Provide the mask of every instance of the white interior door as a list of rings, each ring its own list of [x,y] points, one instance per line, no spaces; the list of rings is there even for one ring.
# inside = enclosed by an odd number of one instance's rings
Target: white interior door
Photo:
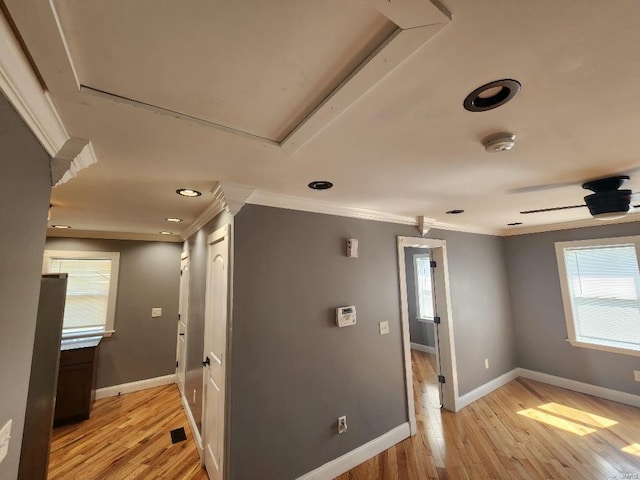
[[[204,390],[203,427],[204,461],[210,480],[223,480],[225,412],[226,367],[227,333],[229,294],[229,226],[227,225],[210,235],[208,239],[208,249],[205,318],[204,359]]]
[[[179,307],[178,318],[176,360],[176,381],[181,394],[185,396],[186,359],[187,345],[187,335],[189,296],[189,280],[190,276],[189,259],[188,254],[183,254],[181,260],[179,302]]]

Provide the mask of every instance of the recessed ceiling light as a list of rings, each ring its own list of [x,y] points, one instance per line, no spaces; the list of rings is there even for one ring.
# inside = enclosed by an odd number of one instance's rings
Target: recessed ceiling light
[[[52,228],[65,229],[70,229],[71,227],[67,225],[52,225]]]
[[[448,214],[459,214],[464,213],[464,210],[460,209],[455,209],[445,212]]]
[[[519,92],[521,88],[521,84],[517,81],[512,79],[504,79],[491,82],[475,89],[464,100],[463,105],[466,110],[473,112],[481,112],[493,109],[503,105],[514,98]]]
[[[509,223],[506,225],[511,226],[516,226],[524,224],[521,222],[511,222],[513,223]]]
[[[159,234],[166,235],[173,235],[173,232],[166,231],[162,231],[158,233],[161,233]]]
[[[329,189],[333,187],[333,183],[332,183],[328,181],[314,181],[310,183],[309,182],[308,187],[315,190],[325,190]]]
[[[178,223],[184,221],[180,218],[172,217],[169,217],[165,218],[166,221],[174,223]]]
[[[201,192],[192,189],[186,188],[183,188],[176,190],[176,193],[183,196],[188,197],[196,197],[201,195]]]

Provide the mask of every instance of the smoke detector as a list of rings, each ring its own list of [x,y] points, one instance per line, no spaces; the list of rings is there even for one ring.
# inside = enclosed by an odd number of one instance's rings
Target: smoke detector
[[[502,132],[502,133],[493,134],[483,139],[482,143],[486,151],[491,153],[507,151],[512,149],[515,144],[515,135],[510,133],[506,133]]]

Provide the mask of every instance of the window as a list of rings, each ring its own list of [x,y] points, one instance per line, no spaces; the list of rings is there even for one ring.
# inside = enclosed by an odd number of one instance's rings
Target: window
[[[569,340],[572,345],[630,354],[640,356],[640,275],[638,267],[638,249],[640,245],[640,237],[626,237],[610,239],[555,243]]]
[[[429,254],[419,254],[414,256],[414,266],[416,286],[416,293],[418,312],[418,320],[433,321],[434,317],[432,283],[430,258]]]
[[[70,337],[100,334],[109,335],[113,333],[119,264],[119,252],[91,252],[57,251],[46,250],[44,256],[43,272],[48,273],[68,273],[67,292],[63,324],[63,337]]]

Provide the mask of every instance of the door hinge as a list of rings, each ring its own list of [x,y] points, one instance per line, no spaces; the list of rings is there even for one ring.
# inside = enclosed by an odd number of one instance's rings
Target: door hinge
[[[440,383],[444,383],[442,384],[446,383],[445,381],[445,377],[442,375],[438,375],[438,382]]]
[[[178,368],[179,363],[180,362],[176,361],[176,368]]]
[[[433,320],[434,320],[434,324],[441,324],[441,318],[439,316],[435,316]]]
[[[430,263],[430,267],[432,268],[436,268],[437,266],[437,262],[433,260],[431,260]]]
[[[178,320],[182,319],[181,318],[181,316],[179,313],[178,315]]]

